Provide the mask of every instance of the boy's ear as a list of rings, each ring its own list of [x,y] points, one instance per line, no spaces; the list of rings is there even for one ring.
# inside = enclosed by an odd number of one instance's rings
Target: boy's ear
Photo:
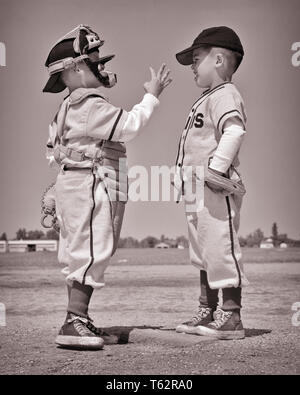
[[[217,53],[216,56],[216,67],[222,67],[220,66],[224,65],[225,61],[224,55],[221,53]]]
[[[75,63],[69,70],[69,71],[74,72],[80,72],[81,69],[79,64],[77,63]]]

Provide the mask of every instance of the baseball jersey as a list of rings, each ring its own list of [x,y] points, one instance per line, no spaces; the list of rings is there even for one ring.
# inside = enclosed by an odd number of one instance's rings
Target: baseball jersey
[[[105,98],[100,96],[100,89],[84,88],[78,88],[67,97],[62,104],[54,120],[49,128],[49,135],[47,156],[51,164],[54,163],[53,156],[53,150],[58,136],[67,147],[76,151],[83,152],[96,151],[102,140],[120,142],[126,142],[136,137],[139,132],[149,119],[154,109],[159,104],[159,100],[151,94],[147,93],[144,96],[142,101],[134,106],[130,111],[126,111],[113,105]],[[88,166],[87,160],[76,164],[72,160],[65,158],[61,164],[77,165],[79,167],[84,167]]]
[[[245,126],[246,117],[243,100],[236,87],[230,81],[217,86],[211,90],[205,91],[201,96],[194,104],[191,109],[184,129],[180,140],[176,162],[177,167],[201,165],[207,163],[208,159],[212,157],[217,148],[223,132],[223,127],[227,119],[234,117],[238,117]],[[235,158],[236,163],[239,160]]]

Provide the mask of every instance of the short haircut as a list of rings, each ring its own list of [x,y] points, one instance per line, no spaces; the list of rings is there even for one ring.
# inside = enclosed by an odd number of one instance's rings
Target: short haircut
[[[209,52],[213,49],[215,49],[217,53],[218,52],[223,54],[227,61],[228,67],[227,66],[227,71],[230,76],[230,77],[235,73],[239,66],[244,56],[240,54],[241,53],[226,48],[218,47],[211,46],[211,45],[204,44],[198,47],[201,48]]]
[[[243,58],[243,55],[242,55],[238,52],[230,50],[226,50],[228,51],[227,59],[229,64],[229,66],[232,72],[232,74],[234,74],[238,68]]]
[[[212,45],[202,44],[202,45],[198,47],[201,48],[208,52],[210,52],[213,48],[217,54],[218,52],[222,54],[226,58],[227,62],[227,70],[226,70],[230,77],[236,72],[243,59],[243,54],[242,56],[239,52],[233,51],[230,49],[219,47],[213,47]]]
[[[239,53],[235,51],[225,48],[213,47],[224,55],[227,61],[228,65],[227,70],[230,75],[230,76],[234,74],[238,68],[243,58],[243,56]]]

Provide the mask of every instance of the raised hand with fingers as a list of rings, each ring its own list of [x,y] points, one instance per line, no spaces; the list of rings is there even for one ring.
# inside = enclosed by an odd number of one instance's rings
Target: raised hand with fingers
[[[151,80],[145,83],[144,86],[145,91],[152,94],[156,97],[158,98],[159,96],[166,87],[173,81],[170,77],[169,79],[170,70],[166,68],[166,64],[163,63],[157,73],[155,71],[151,66],[150,68],[151,76]]]

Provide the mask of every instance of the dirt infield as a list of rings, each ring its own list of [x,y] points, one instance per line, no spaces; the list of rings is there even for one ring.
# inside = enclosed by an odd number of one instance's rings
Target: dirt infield
[[[219,341],[204,337],[176,333],[174,329],[177,324],[190,317],[197,308],[199,274],[188,262],[188,252],[184,250],[125,250],[119,249],[106,273],[106,288],[93,294],[90,313],[98,326],[113,328],[120,334],[128,335],[128,342],[123,344],[106,345],[103,351],[83,352],[55,348],[54,340],[65,317],[65,309],[67,301],[64,281],[53,253],[0,254],[0,302],[6,306],[6,326],[0,325],[0,374],[40,374],[44,375],[71,374],[128,375],[152,375],[249,374],[300,374],[299,350],[300,338],[300,319],[292,309],[293,304],[300,301],[299,285],[300,281],[300,255],[298,249],[270,254],[256,250],[245,251],[245,269],[251,284],[244,290],[242,319],[246,332],[246,339],[239,341]]]

